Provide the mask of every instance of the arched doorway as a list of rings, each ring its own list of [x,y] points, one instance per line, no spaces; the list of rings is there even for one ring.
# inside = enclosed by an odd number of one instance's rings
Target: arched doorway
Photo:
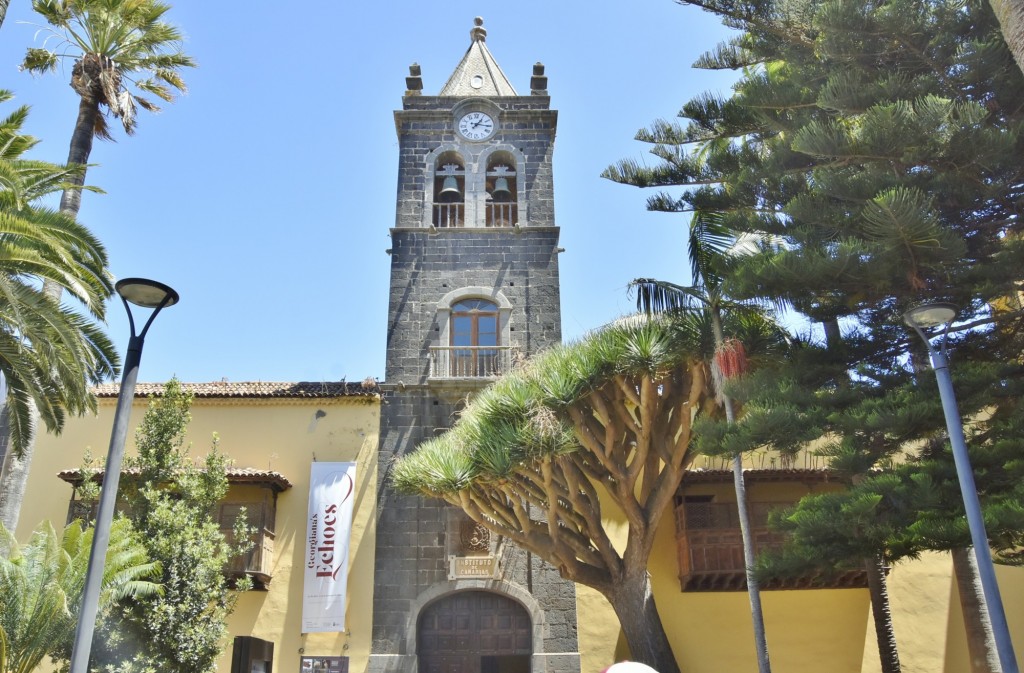
[[[447,596],[425,607],[419,616],[417,632],[418,673],[529,673],[531,656],[533,651],[531,619],[526,609],[517,602],[503,595],[484,591],[461,591]]]

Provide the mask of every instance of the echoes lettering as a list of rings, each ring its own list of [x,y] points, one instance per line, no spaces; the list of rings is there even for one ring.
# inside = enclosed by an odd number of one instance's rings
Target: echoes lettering
[[[339,569],[334,567],[335,555],[335,544],[337,536],[337,504],[331,504],[324,510],[322,537],[319,545],[316,549],[316,577],[329,577],[334,578]]]

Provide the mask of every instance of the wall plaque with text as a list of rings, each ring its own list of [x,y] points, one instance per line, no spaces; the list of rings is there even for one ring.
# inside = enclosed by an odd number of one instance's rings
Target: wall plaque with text
[[[474,556],[466,557],[450,556],[449,579],[464,578],[492,578],[497,576],[499,567],[496,556]]]

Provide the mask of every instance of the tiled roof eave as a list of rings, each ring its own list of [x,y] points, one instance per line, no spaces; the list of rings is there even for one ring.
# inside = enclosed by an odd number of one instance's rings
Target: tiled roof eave
[[[268,470],[260,470],[253,468],[234,468],[227,468],[226,474],[229,484],[249,484],[265,486],[270,488],[277,492],[282,492],[292,487],[292,483],[281,473]],[[83,475],[80,469],[66,469],[58,473],[58,478],[72,485],[77,485],[81,483]],[[93,468],[86,471],[91,479],[97,483],[103,480],[104,470],[100,468]],[[121,474],[136,475],[140,473],[138,469],[124,469]]]
[[[181,383],[182,389],[190,393],[197,399],[321,399],[344,398],[373,398],[380,395],[380,387],[373,378],[362,382],[240,382],[217,381],[206,383]],[[135,399],[162,396],[164,389],[164,383],[137,383],[135,390]],[[98,398],[117,398],[120,391],[120,384],[113,383],[94,386],[93,391]]]
[[[783,468],[774,469],[747,469],[743,471],[745,482],[823,482],[836,481],[838,477],[835,471],[821,468],[813,469]],[[695,484],[721,483],[732,482],[734,474],[732,470],[716,469],[692,469],[686,471],[681,483],[683,487]]]

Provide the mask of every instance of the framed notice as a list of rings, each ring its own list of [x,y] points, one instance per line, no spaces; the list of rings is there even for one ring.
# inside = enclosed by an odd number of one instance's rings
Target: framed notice
[[[348,673],[348,657],[308,657],[302,656],[301,660],[300,673]]]
[[[302,609],[302,633],[345,631],[346,594],[350,537],[355,489],[356,464],[352,462],[313,462],[311,468],[308,512],[305,530],[304,561],[304,589]]]

